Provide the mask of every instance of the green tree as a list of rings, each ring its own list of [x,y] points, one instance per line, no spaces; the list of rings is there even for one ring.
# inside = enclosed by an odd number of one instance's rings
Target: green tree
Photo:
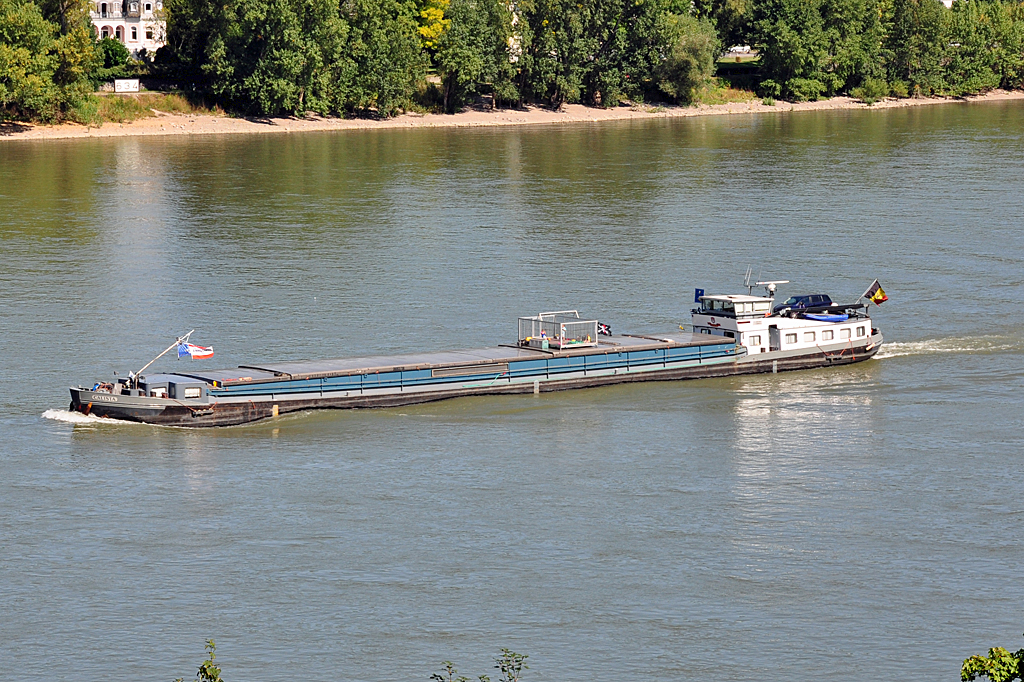
[[[94,67],[93,41],[89,30],[79,22],[68,20],[66,31],[62,32],[61,25],[45,16],[38,5],[26,0],[0,0],[0,118],[31,119],[54,121],[76,116],[76,109],[88,96],[90,88],[88,76]]]
[[[187,72],[204,89],[230,108],[258,115],[315,111],[325,114],[338,110],[346,100],[352,68],[344,59],[344,49],[348,28],[333,0],[231,0],[215,5],[205,0],[168,0],[171,19],[168,31],[172,47],[188,66]]]
[[[979,93],[998,87],[1001,80],[997,47],[996,28],[993,21],[998,15],[1000,7],[998,2],[980,2],[976,0],[958,0],[947,15],[944,34],[945,56],[944,81],[949,92],[956,95]]]
[[[343,0],[342,13],[351,26],[350,37],[346,48],[354,64],[354,83],[349,103],[352,108],[361,109],[376,108],[379,115],[386,117],[396,114],[409,100],[416,82],[423,79],[426,65],[414,16],[415,4],[400,0]]]
[[[993,8],[995,31],[995,44],[997,68],[1000,74],[1000,87],[1011,89],[1019,89],[1024,87],[1024,4],[1012,2],[995,2]]]
[[[479,82],[493,82],[503,76],[509,78],[508,69],[502,68],[509,64],[508,45],[510,21],[507,9],[502,0],[451,0],[448,10],[449,26],[440,38],[434,62],[442,79],[443,105],[446,111],[453,111],[463,104],[470,95],[477,92]]]
[[[720,44],[716,27],[709,19],[699,19],[693,15],[666,15],[664,20],[668,46],[666,58],[656,71],[659,86],[662,91],[679,102],[690,103],[693,99],[694,90],[710,82],[715,72],[715,62],[720,52]]]
[[[577,0],[523,0],[519,3],[520,13],[522,54],[518,64],[521,70],[521,89],[524,96],[547,102],[556,108],[567,102],[584,101],[613,107],[624,96],[634,96],[653,80],[655,67],[664,59],[667,47],[661,21],[671,4],[664,0],[598,0],[582,3]]]
[[[942,88],[941,64],[943,53],[943,19],[946,9],[939,0],[892,0],[892,12],[886,36],[884,40],[883,56],[889,82],[905,82],[912,92],[928,95]]]
[[[755,6],[754,42],[761,54],[761,69],[765,79],[762,83],[762,89],[767,96],[799,100],[815,99],[847,91],[880,70],[882,34],[877,0],[758,0]]]

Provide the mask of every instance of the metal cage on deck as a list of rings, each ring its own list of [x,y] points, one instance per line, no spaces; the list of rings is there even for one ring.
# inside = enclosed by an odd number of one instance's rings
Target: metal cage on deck
[[[598,345],[598,320],[582,320],[576,310],[544,312],[536,316],[519,318],[519,333],[518,337],[520,345],[541,348],[554,348],[561,349],[575,347],[590,347]]]

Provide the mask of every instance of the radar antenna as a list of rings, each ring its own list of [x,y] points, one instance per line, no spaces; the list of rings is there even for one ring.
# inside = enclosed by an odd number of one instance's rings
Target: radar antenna
[[[777,285],[789,283],[789,280],[760,281],[760,274],[757,282],[751,282],[752,272],[752,267],[748,266],[745,276],[744,285],[748,290],[748,295],[753,295],[753,289],[760,286],[764,286],[768,298],[774,300]]]

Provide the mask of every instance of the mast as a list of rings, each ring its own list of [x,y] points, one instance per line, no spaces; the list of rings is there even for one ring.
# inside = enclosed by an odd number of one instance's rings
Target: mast
[[[129,379],[130,383],[134,382],[134,388],[138,388],[138,380],[143,371],[153,364],[158,359],[179,345],[187,342],[190,336],[195,331],[194,329],[182,336],[177,338],[175,342],[149,362],[133,375],[130,374]]]

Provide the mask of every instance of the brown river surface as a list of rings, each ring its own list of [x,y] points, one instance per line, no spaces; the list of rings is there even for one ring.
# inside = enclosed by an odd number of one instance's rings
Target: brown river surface
[[[426,681],[444,659],[472,678],[489,673],[501,646],[530,655],[524,681],[957,679],[961,659],[995,645],[1020,649],[1024,510],[1024,104],[1015,102],[506,129],[380,131],[0,143],[0,669],[12,681],[191,678],[211,637],[227,680]],[[792,280],[780,294],[825,293],[854,300],[877,276],[891,300],[872,312],[887,341],[880,357],[856,366],[776,375],[614,387],[543,395],[463,399],[400,409],[303,413],[242,427],[193,431],[78,419],[66,412],[69,387],[137,369],[184,331],[217,351],[208,368],[264,361],[472,347],[514,341],[516,316],[573,307],[622,331],[666,331],[688,320],[694,288],[738,294],[748,264],[764,278]],[[166,359],[156,369],[181,369],[186,361]]]

